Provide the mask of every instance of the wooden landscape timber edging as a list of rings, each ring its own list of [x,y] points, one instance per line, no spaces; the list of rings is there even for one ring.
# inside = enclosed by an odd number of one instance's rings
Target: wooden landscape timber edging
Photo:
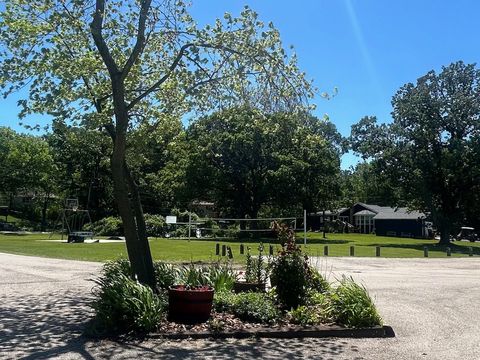
[[[327,338],[331,337],[346,338],[377,338],[396,337],[393,329],[389,326],[381,326],[370,328],[363,328],[357,329],[340,327],[336,325],[326,326],[304,327],[296,326],[273,328],[266,327],[251,329],[244,329],[232,331],[210,331],[198,332],[186,330],[181,332],[169,333],[153,333],[148,336],[152,338],[160,338],[177,340],[182,339],[190,339],[195,340],[213,338],[219,339],[230,338],[242,339],[243,338],[313,338]]]

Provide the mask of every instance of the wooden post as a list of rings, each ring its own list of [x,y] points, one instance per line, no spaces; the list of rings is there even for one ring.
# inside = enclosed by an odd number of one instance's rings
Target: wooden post
[[[324,248],[324,255],[327,256],[329,255],[329,252],[328,245],[325,245]]]
[[[274,249],[273,245],[269,245],[269,255],[272,256],[274,255]]]
[[[240,244],[240,254],[243,255],[244,253],[244,244]]]
[[[217,256],[220,255],[220,244],[218,243],[216,243],[215,249],[215,253]]]
[[[424,257],[428,257],[429,256],[428,253],[428,248],[426,245],[424,248]]]
[[[448,247],[447,246],[446,251],[447,256],[451,256],[451,249],[452,248]]]
[[[226,245],[222,245],[222,256],[226,256]]]
[[[472,257],[473,255],[473,247],[469,247],[469,256]]]
[[[350,246],[350,256],[355,256],[355,248],[354,246]]]
[[[376,257],[380,257],[381,255],[380,256],[381,252],[381,248],[382,247],[378,246],[376,248]]]
[[[230,246],[228,246],[227,249],[228,257],[229,259],[233,259],[233,254]]]

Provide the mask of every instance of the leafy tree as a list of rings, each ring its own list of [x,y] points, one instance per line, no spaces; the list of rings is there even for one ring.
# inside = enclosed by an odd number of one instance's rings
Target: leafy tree
[[[441,233],[440,243],[447,244],[453,227],[461,221],[473,193],[480,183],[480,72],[473,64],[467,65],[460,61],[443,67],[439,75],[432,70],[417,80],[416,84],[409,83],[400,88],[392,99],[394,123],[387,125],[377,125],[375,119],[365,118],[356,126],[352,128],[353,149],[367,158],[371,158],[377,166],[382,168],[402,191],[402,197],[410,206],[431,213],[434,221]]]
[[[376,161],[359,163],[353,168],[347,170],[343,170],[341,177],[342,205],[349,207],[357,202],[361,202],[369,204],[374,204],[382,206],[397,206],[402,205],[402,200],[400,196],[398,187],[383,170],[379,167]]]
[[[43,196],[42,213],[42,230],[45,230],[48,201],[55,188],[55,184],[56,168],[48,144],[44,139],[30,135],[16,133],[12,130],[7,128],[0,128],[0,148],[2,155],[0,162],[0,189],[8,194],[11,200],[15,195],[22,191],[34,194],[38,192]]]
[[[82,127],[70,126],[62,121],[53,121],[52,132],[46,135],[55,162],[58,170],[57,177],[57,196],[64,198],[78,198],[80,207],[89,210],[94,221],[112,214],[113,202],[113,190],[109,160],[111,153],[111,145],[109,139],[99,131],[89,130]]]
[[[318,119],[314,121],[308,116],[282,113],[266,114],[252,108],[234,108],[207,116],[193,123],[187,132],[187,139],[193,149],[187,171],[187,178],[191,183],[190,188],[195,189],[196,195],[214,200],[219,207],[229,213],[242,218],[246,215],[256,219],[260,210],[267,205],[273,208],[277,214],[283,209],[296,210],[304,208],[311,211],[320,206],[321,202],[335,194],[334,180],[339,171],[339,154],[332,143],[325,138],[322,132],[323,127],[314,128],[311,124],[317,124]]]
[[[254,102],[267,108],[292,108],[303,102],[311,94],[310,84],[297,68],[295,56],[288,58],[281,44],[279,33],[271,24],[262,23],[255,12],[246,7],[237,19],[228,14],[213,24],[200,29],[188,13],[188,7],[180,0],[157,1],[147,0],[105,0],[89,1],[35,0],[29,1],[13,0],[7,2],[0,16],[0,59],[1,63],[0,84],[5,95],[24,87],[29,88],[29,97],[20,101],[23,115],[30,113],[47,113],[58,119],[68,120],[91,129],[105,128],[112,140],[111,168],[115,198],[125,231],[127,249],[134,273],[142,283],[154,286],[154,273],[138,186],[126,157],[126,151],[131,129],[142,123],[152,123],[165,114],[181,116],[190,111],[209,111],[215,108],[239,103]]]

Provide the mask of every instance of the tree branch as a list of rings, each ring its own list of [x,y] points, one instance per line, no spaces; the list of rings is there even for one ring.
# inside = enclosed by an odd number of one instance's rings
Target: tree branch
[[[146,21],[150,6],[152,0],[142,0],[141,3],[141,8],[139,18],[138,28],[137,33],[136,42],[132,51],[127,61],[123,67],[122,72],[122,80],[124,80],[128,75],[132,67],[137,60],[144,49],[146,43],[145,38],[145,33]]]
[[[103,22],[103,18],[105,10],[105,0],[96,0],[95,12],[92,23],[90,25],[91,32],[96,46],[109,72],[112,77],[118,75],[119,71],[118,67],[113,58],[104,39],[102,34]]]

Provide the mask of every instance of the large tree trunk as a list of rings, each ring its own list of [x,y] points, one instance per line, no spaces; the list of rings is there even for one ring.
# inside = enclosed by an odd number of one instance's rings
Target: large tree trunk
[[[144,218],[137,186],[136,186],[126,165],[126,138],[128,123],[128,113],[124,99],[124,90],[123,83],[118,79],[114,79],[112,83],[114,91],[115,114],[116,124],[115,133],[112,137],[114,141],[114,147],[111,162],[115,198],[124,228],[127,250],[133,273],[141,283],[150,286],[153,290],[155,287],[155,279],[152,259],[148,241],[146,234]]]
[[[447,245],[450,244],[450,241],[451,227],[449,222],[444,220],[444,221],[441,222],[439,227],[440,229],[440,239],[439,244],[443,245]]]
[[[47,223],[46,216],[48,205],[49,194],[47,193],[45,193],[44,198],[42,209],[42,214],[41,227],[41,231],[44,232],[46,231],[46,227]]]
[[[137,204],[132,204],[132,201],[135,203],[139,202],[138,194],[134,194],[135,189],[130,189],[127,184],[128,180],[127,171],[125,167],[125,134],[121,134],[117,133],[111,162],[114,187],[114,192],[120,216],[123,223],[126,241],[126,245],[129,259],[132,267],[132,271],[140,282],[154,288],[155,282],[153,264],[148,242],[144,229],[144,224],[143,213],[139,212]],[[129,198],[130,190],[132,190],[132,199]]]

